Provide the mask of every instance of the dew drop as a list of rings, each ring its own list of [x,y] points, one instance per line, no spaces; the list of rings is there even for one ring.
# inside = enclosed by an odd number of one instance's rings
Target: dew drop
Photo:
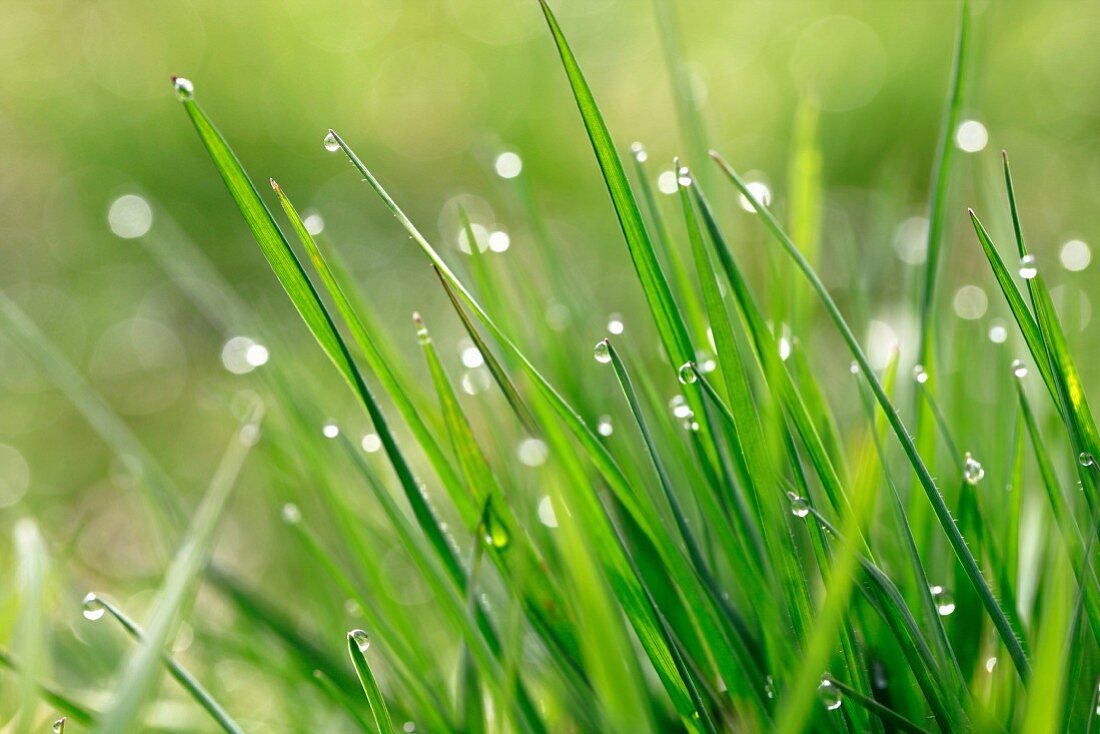
[[[53,734],[63,734],[64,732],[66,721],[66,717],[62,717],[55,721],[52,725],[52,730]]]
[[[324,149],[330,152],[337,152],[341,147],[334,131],[329,130],[323,140]]]
[[[510,535],[507,529],[500,521],[492,511],[490,506],[484,514],[478,529],[482,540],[486,546],[499,550],[504,550],[510,543]]]
[[[368,633],[361,629],[355,629],[350,632],[348,636],[357,646],[361,652],[365,652],[369,649],[371,641]]]
[[[832,711],[841,707],[842,703],[842,696],[840,692],[828,677],[824,677],[817,690],[819,698],[827,710]]]
[[[104,615],[106,610],[104,605],[94,593],[88,593],[84,598],[82,602],[82,613],[85,619],[92,621],[100,620]]]
[[[988,673],[992,673],[996,666],[998,661],[996,657],[990,657],[986,660],[984,665],[985,669]]]
[[[178,77],[172,77],[173,87],[178,100],[183,101],[192,99],[194,95],[194,85],[188,78]]]
[[[965,481],[971,485],[977,485],[983,478],[985,474],[984,468],[980,462],[975,459],[969,452],[965,452],[963,472]]]
[[[764,689],[766,694],[769,699],[774,699],[775,695],[774,688],[774,683],[772,675],[767,675],[766,678],[765,688]]]
[[[636,161],[643,164],[648,158],[648,154],[642,143],[638,142],[634,142],[631,146],[631,151]]]
[[[695,383],[698,378],[694,363],[689,361],[680,366],[678,370],[678,378],[680,383],[685,385]]]
[[[945,588],[938,585],[930,586],[930,592],[938,614],[941,616],[948,616],[955,611],[956,605],[952,594]]]
[[[540,500],[537,507],[537,513],[539,521],[545,526],[551,528],[555,528],[559,526],[555,510],[550,496],[543,496]]]
[[[851,361],[849,368],[850,373],[857,376],[860,372],[860,366],[857,361]]]
[[[594,356],[596,361],[602,364],[610,363],[611,359],[611,355],[608,341],[605,338],[596,344],[594,350]]]
[[[329,421],[322,428],[322,433],[326,438],[333,439],[339,435],[340,431],[339,427],[336,423]]]
[[[1086,467],[1093,466],[1095,463],[1095,459],[1090,453],[1086,452],[1081,452],[1078,456],[1078,461],[1081,466]]]
[[[1017,378],[1024,378],[1028,373],[1028,369],[1022,360],[1017,359],[1012,362],[1011,369],[1013,376]]]
[[[913,368],[913,378],[917,383],[922,384],[927,383],[929,376],[923,365],[917,363]]]
[[[682,187],[689,187],[693,184],[693,179],[689,169],[685,166],[681,166],[678,170],[677,175],[677,183]]]
[[[614,431],[614,428],[610,416],[604,415],[599,418],[597,425],[597,432],[602,436],[606,437],[612,435]]]
[[[1035,255],[1029,254],[1021,258],[1018,271],[1020,277],[1026,280],[1033,279],[1038,273]]]
[[[293,503],[285,503],[281,510],[281,517],[286,524],[293,525],[300,523],[302,519],[301,511],[297,505]]]
[[[803,497],[793,492],[786,493],[791,503],[791,512],[795,517],[802,518],[808,516],[810,509],[808,501]]]

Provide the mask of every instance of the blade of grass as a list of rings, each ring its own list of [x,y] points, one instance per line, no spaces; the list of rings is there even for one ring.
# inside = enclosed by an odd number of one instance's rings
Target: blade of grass
[[[379,734],[394,734],[395,730],[384,698],[375,678],[365,657],[365,652],[369,645],[369,638],[364,630],[353,630],[348,633],[347,637],[349,654],[364,691],[374,718],[376,727]]]
[[[77,702],[67,695],[53,687],[39,681],[32,681],[34,693],[46,703],[62,712],[68,717],[90,728],[94,725],[97,714],[87,707]],[[25,668],[7,651],[0,649],[0,667],[4,667],[18,675],[25,675]]]
[[[116,699],[94,731],[106,733],[137,729],[142,710],[156,692],[160,678],[157,674],[165,643],[172,637],[178,621],[179,612],[197,584],[212,549],[216,528],[236,484],[237,477],[254,441],[262,411],[257,405],[229,444],[166,576],[157,598],[148,634],[129,659],[116,687]]]
[[[214,720],[223,730],[232,734],[240,734],[243,730],[197,679],[172,656],[167,652],[162,652],[162,660],[171,675]],[[135,641],[143,644],[147,638],[144,630],[111,601],[95,594],[90,594],[84,598],[84,606],[97,605],[106,610]]]

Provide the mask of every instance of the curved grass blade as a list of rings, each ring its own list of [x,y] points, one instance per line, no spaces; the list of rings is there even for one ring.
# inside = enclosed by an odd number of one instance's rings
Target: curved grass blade
[[[359,630],[352,630],[347,636],[349,653],[373,715],[378,734],[395,734],[395,730],[384,698],[373,674],[365,657],[365,651],[369,645],[369,639],[366,632]]]
[[[13,722],[14,730],[31,731],[36,714],[34,702],[35,681],[43,678],[47,672],[49,649],[48,629],[46,623],[46,579],[48,564],[44,540],[36,522],[29,518],[20,518],[14,525],[12,534],[16,562],[14,588],[18,611],[14,627],[15,638],[13,643],[23,660],[23,665],[20,671],[19,694]]]
[[[829,675],[829,682],[834,686],[848,699],[853,701],[863,708],[879,717],[882,721],[889,724],[892,729],[909,732],[913,734],[927,734],[927,730],[923,728],[875,700],[862,694],[857,690]]]
[[[46,703],[62,712],[68,717],[88,727],[93,726],[97,715],[90,709],[49,685],[31,680],[34,693]],[[25,675],[23,666],[7,651],[0,649],[0,666],[8,669],[17,675]]]
[[[171,675],[219,725],[223,730],[232,734],[241,734],[242,729],[196,678],[167,652],[162,652],[162,660]],[[143,629],[109,600],[94,594],[89,594],[84,601],[85,607],[90,603],[102,606],[136,642],[143,643],[147,637]]]
[[[1021,678],[1025,681],[1030,677],[1030,667],[1024,647],[984,577],[978,564],[950,513],[941,493],[919,453],[913,440],[888,397],[855,336],[823,283],[775,218],[756,197],[741,178],[716,152],[713,157],[737,188],[753,205],[762,222],[795,261],[812,286],[871,387],[873,393],[915,471],[935,514],[966,574],[981,599]]]
[[[158,595],[147,636],[130,657],[117,686],[117,698],[109,711],[105,713],[95,730],[104,734],[137,729],[141,710],[156,692],[159,681],[158,669],[164,646],[176,628],[180,610],[193,591],[208,560],[213,544],[216,528],[236,484],[236,480],[257,434],[262,409],[257,406],[230,443],[195,514],[184,540],[170,566]]]

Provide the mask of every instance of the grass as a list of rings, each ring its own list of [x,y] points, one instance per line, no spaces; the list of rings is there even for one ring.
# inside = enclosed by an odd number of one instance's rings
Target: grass
[[[57,634],[45,621],[68,612],[47,593],[49,553],[35,520],[21,519],[15,532],[14,634],[0,661],[21,690],[13,729],[33,731],[56,720],[71,731],[254,730],[540,732],[577,731],[1091,731],[1096,724],[1100,650],[1098,434],[1068,340],[1046,283],[1045,255],[1034,269],[1006,155],[1004,212],[994,213],[1017,246],[999,245],[973,210],[974,248],[985,255],[1028,359],[998,364],[1002,420],[979,421],[993,459],[981,466],[963,450],[976,425],[960,417],[987,408],[961,395],[967,351],[948,349],[947,306],[936,294],[945,219],[951,216],[952,140],[965,96],[970,10],[962,2],[955,61],[929,198],[928,254],[916,308],[921,322],[914,380],[896,349],[885,369],[874,365],[857,335],[858,314],[847,314],[819,275],[823,156],[811,107],[803,106],[795,132],[788,209],[770,206],[718,151],[706,152],[706,126],[690,93],[673,9],[658,1],[664,50],[690,164],[676,159],[677,197],[655,197],[643,147],[634,146],[631,179],[580,63],[548,3],[540,3],[618,223],[643,304],[621,328],[581,351],[538,315],[547,296],[574,315],[591,310],[592,293],[562,275],[567,252],[551,242],[531,182],[520,179],[520,201],[546,252],[548,279],[526,281],[485,250],[469,214],[459,214],[469,253],[458,266],[428,239],[344,137],[330,130],[324,146],[365,180],[363,207],[383,204],[435,274],[452,313],[417,314],[405,325],[382,324],[335,243],[313,233],[283,187],[270,184],[300,247],[294,246],[187,81],[173,80],[182,107],[299,319],[342,379],[360,416],[329,428],[312,386],[333,376],[287,350],[257,375],[258,401],[240,412],[240,426],[198,503],[163,469],[145,443],[11,299],[0,295],[0,325],[137,477],[163,577],[142,627],[99,591],[85,602],[85,617],[114,619],[135,643],[124,656],[98,638]],[[253,464],[263,473],[261,506],[283,520],[269,542],[295,560],[279,594],[215,548],[239,476]],[[269,333],[274,343],[301,326],[268,324],[195,250],[151,250],[181,286],[213,323],[235,333]],[[460,389],[427,324],[439,321],[465,331],[488,391]],[[213,666],[229,661],[258,681],[259,702],[214,681]],[[185,619],[204,645],[186,667],[170,649]],[[748,227],[765,238],[765,276],[745,268]],[[53,660],[62,656],[84,672],[81,684],[56,685]],[[830,329],[846,352],[806,349],[814,329]],[[372,431],[360,445],[344,426],[365,423]],[[170,701],[186,707],[185,719],[171,723]],[[419,363],[400,347],[416,338]],[[180,689],[161,684],[166,670]]]

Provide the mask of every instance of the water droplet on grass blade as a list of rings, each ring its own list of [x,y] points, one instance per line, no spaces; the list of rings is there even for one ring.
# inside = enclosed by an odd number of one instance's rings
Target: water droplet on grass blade
[[[53,722],[52,726],[52,730],[53,734],[64,734],[65,725],[67,720],[65,716]]]
[[[923,365],[918,364],[913,367],[913,377],[916,382],[920,384],[924,384],[928,382],[929,376]]]
[[[822,680],[817,690],[819,698],[827,710],[833,711],[841,707],[842,703],[842,695],[840,691],[827,676]]]
[[[356,645],[361,652],[366,652],[370,646],[370,638],[367,632],[361,629],[356,629],[349,632],[349,637]]]
[[[966,452],[964,459],[964,463],[963,472],[965,481],[971,485],[977,485],[983,478],[985,474],[983,465],[973,457],[970,452]]]
[[[365,452],[372,453],[376,452],[381,449],[382,445],[380,437],[374,433],[367,433],[362,438],[360,443],[362,448]]]
[[[694,363],[689,361],[680,366],[678,370],[678,379],[681,384],[691,384],[696,382],[698,378]]]
[[[333,439],[339,435],[340,431],[338,425],[333,422],[327,422],[322,428],[322,433],[326,438]]]
[[[683,395],[675,395],[669,402],[669,406],[673,414],[676,418],[685,419],[692,418],[694,414],[691,408],[687,405],[686,400]]]
[[[479,525],[479,534],[486,546],[500,550],[507,548],[510,543],[510,535],[507,529],[500,521],[492,511],[488,506]]]
[[[1017,359],[1012,362],[1011,369],[1013,376],[1017,378],[1024,378],[1028,373],[1028,368],[1021,360]]]
[[[104,615],[106,610],[104,605],[94,593],[88,593],[84,598],[82,602],[82,613],[85,619],[92,621],[100,620]]]
[[[614,429],[610,416],[604,415],[599,418],[597,426],[597,432],[602,436],[606,437],[612,435]]]
[[[297,505],[293,503],[285,503],[281,510],[281,516],[284,522],[290,525],[295,525],[301,522],[302,517],[301,512]]]
[[[940,616],[948,616],[955,611],[956,605],[952,594],[946,588],[936,585],[929,588],[937,611]]]
[[[340,145],[335,133],[330,129],[323,139],[323,145],[325,149],[330,152],[335,152],[340,149]]]
[[[644,163],[648,158],[648,154],[642,143],[638,142],[634,142],[631,146],[631,151],[637,162]]]
[[[795,517],[802,518],[808,516],[810,509],[808,501],[803,497],[793,492],[786,493],[791,503],[791,512]]]
[[[594,349],[594,357],[596,361],[602,364],[610,363],[611,359],[610,349],[608,341],[605,339],[597,343]]]
[[[1095,459],[1090,453],[1086,452],[1081,452],[1078,457],[1079,464],[1084,467],[1094,466],[1095,462]]]
[[[1038,273],[1035,255],[1029,254],[1022,257],[1018,268],[1018,272],[1020,277],[1026,280],[1033,279]]]
[[[192,99],[194,95],[194,84],[188,79],[183,77],[173,76],[172,79],[173,87],[178,100],[183,101]]]

